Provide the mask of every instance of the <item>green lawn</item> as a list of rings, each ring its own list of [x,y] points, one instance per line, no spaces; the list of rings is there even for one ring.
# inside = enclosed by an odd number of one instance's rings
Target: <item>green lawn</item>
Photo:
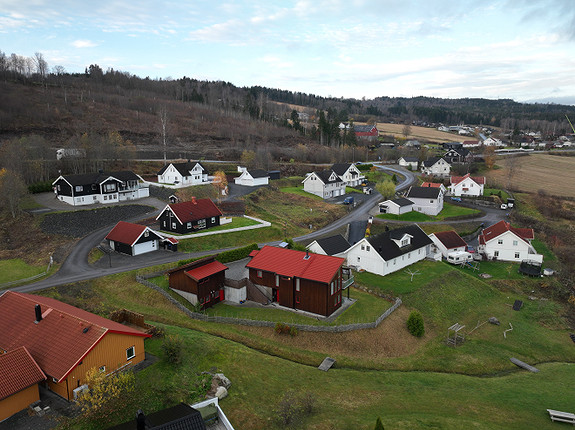
[[[488,188],[484,188],[484,196],[497,195],[498,197],[500,193],[501,195],[500,199],[501,198],[504,203],[506,203],[509,196],[507,192],[503,190],[499,189]]]
[[[251,219],[243,217],[232,217],[232,222],[214,227],[209,228],[200,230],[192,233],[188,233],[185,235],[192,234],[197,234],[218,231],[226,230],[248,226],[261,224],[260,223]],[[166,232],[175,236],[179,236],[181,235],[173,232]]]
[[[280,191],[286,193],[294,194],[302,196],[313,199],[322,201],[323,199],[322,197],[312,194],[303,190],[303,185],[299,186],[285,187],[280,188]]]
[[[178,246],[178,250],[182,252],[197,252],[215,249],[233,248],[243,246],[248,243],[253,243],[255,239],[259,242],[266,242],[278,240],[285,238],[280,228],[273,227],[264,227],[254,230],[248,230],[211,235],[194,238],[180,240]]]
[[[32,266],[19,259],[11,259],[9,260],[0,260],[0,284],[28,278],[43,273],[47,266],[36,267],[38,266]]]
[[[446,202],[443,204],[443,210],[436,216],[427,215],[419,212],[413,211],[401,215],[389,214],[378,214],[376,218],[395,220],[417,222],[421,222],[442,221],[448,219],[452,219],[475,214],[479,214],[481,211],[479,210],[456,205]]]

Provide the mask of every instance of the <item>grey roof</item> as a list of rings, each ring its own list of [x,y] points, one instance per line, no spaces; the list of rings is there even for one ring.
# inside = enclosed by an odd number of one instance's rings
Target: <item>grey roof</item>
[[[437,199],[441,191],[440,187],[412,187],[408,191],[404,197],[411,198],[422,198]]]
[[[418,157],[400,157],[407,162],[417,162],[419,161]]]
[[[170,165],[174,166],[179,173],[183,176],[191,176],[191,171],[197,163],[201,166],[203,170],[203,174],[208,174],[208,172],[203,165],[199,162],[187,161],[188,162],[176,163],[172,163],[168,164],[161,169],[156,175],[162,175],[165,171]]]
[[[421,229],[417,224],[414,224],[402,227],[368,238],[368,242],[372,245],[375,251],[379,253],[384,260],[388,261],[399,256],[415,251],[432,243],[431,239]],[[405,233],[412,236],[410,244],[400,248],[392,239],[393,237],[397,240],[401,239]]]
[[[139,176],[134,173],[130,171],[122,171],[118,172],[103,172],[83,174],[69,175],[62,176],[65,180],[73,186],[99,184],[103,182],[110,177],[114,178],[121,182],[125,182],[129,180],[133,180],[137,181],[140,180]]]
[[[351,165],[350,163],[335,163],[337,164],[333,164],[333,166],[331,168],[336,174],[340,176],[344,174],[348,170]]]
[[[269,173],[267,171],[260,169],[256,169],[254,170],[248,170],[248,173],[254,178],[256,178],[269,177]]]
[[[315,240],[321,248],[325,251],[327,255],[333,256],[346,250],[351,246],[347,240],[342,236],[338,234],[338,235],[333,236]]]
[[[354,132],[370,132],[375,126],[376,125],[354,125]]]
[[[423,162],[423,166],[426,167],[430,167],[437,163],[443,157],[431,157],[424,161]]]
[[[415,203],[406,198],[401,197],[391,200],[391,201],[401,207],[412,205]]]
[[[342,182],[342,181],[336,173],[335,177],[336,176],[335,180],[330,181],[329,178],[333,172],[331,169],[326,170],[313,172],[326,184],[331,183]]]
[[[206,426],[202,417],[201,413],[197,410],[186,404],[180,404],[145,416],[145,428],[151,430],[205,430]],[[116,426],[108,428],[108,430],[137,430],[137,421],[134,419]]]

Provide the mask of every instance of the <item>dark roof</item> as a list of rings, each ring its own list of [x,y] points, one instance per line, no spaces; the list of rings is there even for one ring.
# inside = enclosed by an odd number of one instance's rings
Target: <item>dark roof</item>
[[[431,157],[424,161],[423,162],[423,166],[426,167],[430,167],[437,163],[438,161],[442,159],[442,157]]]
[[[197,163],[202,167],[204,175],[209,173],[202,164],[199,162],[186,161],[188,162],[175,163],[171,163],[164,166],[156,175],[162,175],[171,164],[182,176],[191,176],[191,171]]]
[[[417,162],[419,161],[418,157],[401,157],[404,161],[409,162]]]
[[[456,232],[452,230],[453,231],[448,231],[438,232],[434,233],[435,237],[448,249],[452,249],[460,247],[464,247],[468,245]]]
[[[133,180],[137,181],[140,180],[140,177],[134,173],[130,171],[121,171],[117,172],[103,172],[82,174],[61,176],[63,178],[69,183],[73,186],[80,185],[84,185],[99,184],[103,182],[110,177],[117,179],[118,181],[125,182],[129,180]]]
[[[330,183],[343,182],[336,172],[335,179],[331,181],[329,179],[333,172],[333,170],[329,169],[328,170],[318,171],[314,173],[326,184]]]
[[[249,170],[248,173],[254,178],[256,178],[269,177],[269,173],[267,171],[260,169],[256,169],[254,170]]]
[[[369,238],[367,240],[380,255],[384,260],[388,261],[397,257],[414,251],[432,243],[431,239],[421,229],[417,224],[413,224],[389,231],[383,233]],[[398,240],[406,234],[412,236],[410,244],[400,248],[392,239]]]
[[[355,125],[353,126],[354,132],[370,132],[374,129],[375,125]]]
[[[441,189],[438,187],[411,187],[408,191],[404,197],[411,198],[422,198],[437,199],[441,193]]]
[[[331,256],[337,254],[346,250],[351,246],[346,239],[342,236],[338,234],[338,235],[320,239],[316,239],[318,244],[326,253],[326,254]]]
[[[392,200],[390,201],[401,207],[412,205],[414,204],[413,202],[406,198],[401,197]]]
[[[218,216],[222,216],[221,212],[213,202],[209,199],[196,199],[194,198],[190,201],[173,204],[169,204],[160,214],[157,219],[168,209],[172,211],[180,221],[182,223],[190,222],[201,219]]]
[[[145,430],[206,430],[206,426],[200,412],[187,404],[181,403],[180,404],[145,416]],[[112,427],[107,430],[137,430],[137,420],[135,419],[128,422]]]
[[[335,163],[337,164],[333,164],[333,166],[331,168],[334,172],[340,176],[344,174],[348,170],[351,165],[350,163]]]

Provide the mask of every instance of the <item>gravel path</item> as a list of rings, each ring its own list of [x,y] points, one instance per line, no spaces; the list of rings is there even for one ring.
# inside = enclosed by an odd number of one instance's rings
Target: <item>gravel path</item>
[[[71,212],[51,213],[45,215],[40,227],[46,234],[55,234],[79,238],[87,235],[97,229],[114,224],[121,220],[125,220],[156,211],[156,208],[150,206],[136,205],[120,205],[88,210],[84,210]]]

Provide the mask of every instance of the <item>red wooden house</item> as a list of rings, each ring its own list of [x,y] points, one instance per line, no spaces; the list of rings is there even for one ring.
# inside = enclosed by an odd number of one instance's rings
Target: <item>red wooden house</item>
[[[271,293],[272,301],[276,302],[283,306],[326,316],[330,315],[341,307],[342,295],[342,266],[345,259],[326,255],[312,254],[305,252],[268,246],[266,246],[254,255],[252,259],[246,266],[249,270],[249,278],[253,283],[265,288]]]
[[[376,125],[354,125],[354,131],[357,138],[371,141],[372,140],[377,140],[379,133]]]
[[[214,256],[210,256],[170,270],[166,272],[169,278],[169,286],[193,304],[201,303],[203,309],[212,306],[216,303],[225,299],[225,290],[224,286],[225,276],[225,271],[228,267],[216,260]]]

